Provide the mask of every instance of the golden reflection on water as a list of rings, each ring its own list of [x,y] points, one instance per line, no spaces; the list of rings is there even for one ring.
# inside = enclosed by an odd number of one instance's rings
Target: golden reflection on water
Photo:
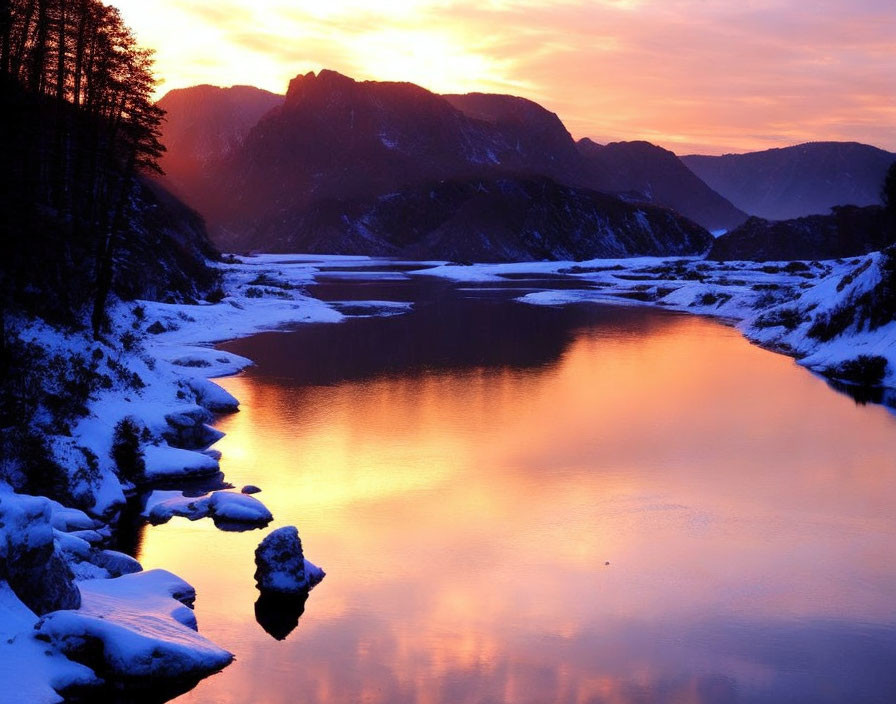
[[[222,467],[232,484],[256,483],[279,525],[297,524],[308,556],[327,570],[326,580],[312,592],[298,627],[284,642],[274,641],[254,620],[253,551],[263,533],[221,533],[209,522],[177,521],[147,530],[140,558],[146,568],[163,567],[183,576],[197,588],[200,631],[237,655],[237,662],[183,697],[184,702],[528,702],[729,701],[770,691],[784,693],[803,675],[824,680],[828,674],[781,664],[765,651],[765,637],[779,643],[811,641],[818,628],[835,640],[840,628],[881,627],[888,645],[896,622],[896,519],[896,418],[882,407],[860,407],[787,359],[748,345],[737,332],[705,319],[638,311],[650,323],[636,332],[609,326],[580,329],[558,360],[533,368],[479,368],[411,373],[315,387],[255,373],[219,382],[241,400],[241,412],[220,420]],[[817,685],[836,700],[845,685],[834,675]]]

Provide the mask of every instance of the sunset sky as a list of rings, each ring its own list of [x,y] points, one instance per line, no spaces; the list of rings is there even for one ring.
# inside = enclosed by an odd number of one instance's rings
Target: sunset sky
[[[643,138],[682,154],[749,151],[813,140],[856,140],[896,151],[896,5],[893,0],[574,0],[312,0],[153,0],[113,0],[142,44],[156,49],[160,92],[206,82],[217,85],[250,84],[283,94],[290,77],[327,67],[359,79],[408,80],[438,92],[506,92],[534,99],[558,114],[575,137],[589,136],[601,142]]]

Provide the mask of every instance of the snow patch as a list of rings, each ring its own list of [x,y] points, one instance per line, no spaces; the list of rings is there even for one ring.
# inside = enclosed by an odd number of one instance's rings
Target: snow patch
[[[189,605],[195,595],[191,586],[165,570],[152,570],[114,579],[85,582],[81,584],[82,604],[78,610],[52,612],[38,622],[36,631],[62,652],[75,654],[91,643],[99,644],[104,666],[115,676],[126,678],[151,678],[170,679],[203,676],[219,670],[231,662],[232,654],[216,646],[196,632],[196,619]]]
[[[216,459],[200,452],[171,447],[166,444],[150,445],[144,448],[145,472],[146,479],[153,482],[211,476],[219,472],[219,464]]]
[[[255,527],[267,525],[274,518],[262,502],[247,494],[228,491],[217,491],[201,497],[188,497],[178,491],[155,490],[151,493],[146,502],[142,515],[153,523],[164,523],[176,516],[185,517],[191,520],[197,520],[207,516],[212,518],[217,523],[243,524]]]
[[[31,704],[53,704],[64,701],[58,692],[70,687],[95,685],[99,684],[99,680],[89,668],[71,661],[61,653],[47,647],[47,643],[39,641],[35,636],[35,629],[38,619],[18,598],[6,582],[0,580],[0,682],[4,683],[0,691],[0,704],[18,704],[25,701]]]

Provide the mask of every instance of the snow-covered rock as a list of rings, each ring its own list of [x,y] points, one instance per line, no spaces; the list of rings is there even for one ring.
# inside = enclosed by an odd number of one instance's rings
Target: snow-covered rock
[[[190,449],[198,449],[206,447],[223,437],[223,433],[207,425],[213,420],[211,412],[199,405],[192,408],[180,409],[176,412],[164,416],[168,426],[162,433],[162,437],[171,445],[179,448]]]
[[[56,549],[52,524],[52,505],[46,498],[0,492],[0,574],[4,575],[11,588],[27,607],[39,615],[58,609],[77,608],[81,598],[70,567]]]
[[[218,524],[237,524],[258,527],[266,525],[274,518],[262,502],[246,494],[223,490],[199,497],[188,497],[178,491],[155,490],[147,499],[142,515],[155,524],[166,522],[175,516],[185,517],[193,521],[208,516]]]
[[[273,516],[263,503],[251,496],[241,493],[226,491],[217,491],[208,496],[209,513],[216,522],[248,523],[254,525],[265,525],[273,520]]]
[[[218,647],[197,633],[195,616],[191,608],[195,593],[190,585],[165,570],[152,570],[107,580],[95,580],[82,583],[82,603],[80,609],[56,611],[43,617],[36,626],[37,633],[54,647],[76,659],[87,656],[101,659],[95,666],[114,676],[131,680],[135,678],[172,679],[200,677],[221,669],[232,661],[232,654]]]
[[[304,558],[301,541],[296,526],[285,526],[271,532],[264,538],[255,551],[256,570],[255,577],[259,589],[263,592],[297,593],[312,587],[321,581],[325,575],[324,571]]]
[[[142,571],[142,565],[134,558],[129,555],[118,551],[106,549],[107,550],[98,550],[93,554],[91,559],[94,563],[108,572],[111,577],[117,577]]]
[[[101,522],[89,516],[84,512],[78,509],[67,507],[55,501],[51,501],[51,520],[53,528],[67,532],[93,530],[102,526]]]
[[[142,567],[137,560],[125,554],[111,550],[106,550],[96,547],[78,535],[55,531],[55,541],[57,549],[71,569],[76,581],[80,581],[92,579],[107,579],[141,571]]]
[[[211,476],[220,471],[218,461],[214,458],[200,452],[173,447],[166,444],[145,446],[144,450],[145,472],[146,479],[151,482],[155,482]]]
[[[196,395],[197,403],[214,413],[229,413],[237,411],[239,406],[239,400],[217,384],[207,379],[199,377],[194,377],[187,382]]]
[[[140,563],[131,556],[115,551],[96,548],[73,534],[63,534],[57,533],[56,541],[61,553],[70,567],[77,582],[92,579],[108,579],[138,572],[142,570]]]

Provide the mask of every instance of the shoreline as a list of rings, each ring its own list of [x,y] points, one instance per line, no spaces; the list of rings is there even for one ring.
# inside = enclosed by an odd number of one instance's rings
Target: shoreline
[[[222,436],[210,427],[217,415],[237,410],[239,402],[211,379],[237,374],[253,361],[216,348],[217,343],[309,322],[336,323],[359,314],[369,316],[400,314],[413,306],[392,301],[351,301],[351,314],[304,292],[317,278],[400,280],[434,276],[452,281],[456,286],[518,285],[522,294],[513,299],[531,305],[555,306],[589,302],[649,306],[714,317],[736,327],[751,343],[790,356],[817,374],[864,350],[882,354],[889,366],[880,401],[891,401],[896,380],[896,321],[882,327],[875,333],[861,331],[828,344],[815,342],[805,334],[810,321],[784,318],[781,325],[770,325],[768,316],[804,304],[813,311],[825,302],[831,307],[858,287],[872,286],[874,266],[880,253],[843,262],[815,262],[797,267],[787,263],[707,262],[701,259],[662,258],[465,265],[345,256],[261,255],[222,265],[226,295],[221,303],[192,305],[139,301],[118,305],[114,319],[115,333],[141,327],[144,340],[122,364],[143,379],[139,388],[116,387],[92,399],[88,415],[73,426],[73,444],[90,448],[100,460],[101,479],[94,488],[96,499],[89,512],[52,505],[43,517],[53,525],[55,550],[74,566],[77,583],[90,585],[91,577],[122,577],[132,585],[135,577],[94,564],[100,554],[108,561],[118,555],[103,546],[118,520],[126,494],[147,493],[152,485],[129,486],[118,481],[108,458],[114,426],[124,417],[137,418],[152,437],[143,447],[151,483],[184,484],[196,478],[221,477],[216,451],[207,448]],[[145,610],[146,599],[167,599],[162,608],[171,620],[179,656],[207,648],[208,659],[193,662],[201,677],[225,667],[231,656],[199,635],[182,609],[193,596],[189,585],[161,570],[137,572],[139,565],[126,565],[130,573],[147,575],[148,590],[133,592],[131,601]],[[91,676],[68,660],[60,663],[35,701],[54,701],[49,691],[85,685]],[[55,617],[24,621],[52,639],[52,624],[62,636],[79,625],[60,625]],[[552,276],[581,282],[581,288],[549,288]],[[49,347],[60,341],[45,325],[36,335]],[[66,336],[69,349],[78,349],[77,336]],[[187,646],[177,638],[198,639]],[[139,618],[131,627],[140,636]],[[105,571],[105,575],[87,568],[91,565]]]

